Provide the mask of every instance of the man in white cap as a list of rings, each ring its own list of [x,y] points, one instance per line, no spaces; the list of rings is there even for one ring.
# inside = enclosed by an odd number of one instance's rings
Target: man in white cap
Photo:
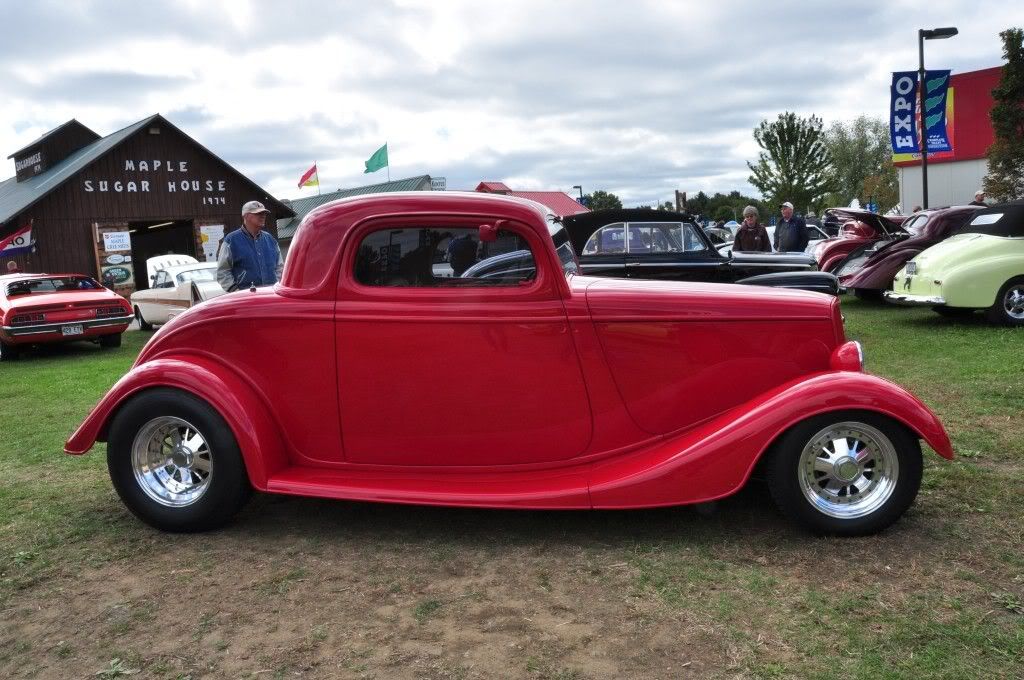
[[[221,244],[218,257],[217,280],[224,289],[229,292],[253,286],[259,287],[272,285],[280,280],[283,269],[283,257],[277,240],[269,233],[263,230],[269,210],[260,202],[253,200],[244,204],[242,208],[242,227],[226,235]]]
[[[980,206],[988,206],[984,201],[986,194],[983,189],[980,189],[974,193],[974,200],[969,203],[969,205]]]
[[[803,252],[809,243],[806,224],[802,217],[794,214],[794,207],[792,203],[787,201],[780,205],[782,217],[776,227],[774,237],[774,247],[777,252]]]

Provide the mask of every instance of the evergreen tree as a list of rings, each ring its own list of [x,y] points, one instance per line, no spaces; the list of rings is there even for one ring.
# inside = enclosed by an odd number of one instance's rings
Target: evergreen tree
[[[1004,46],[1004,58],[1008,61],[1003,68],[1000,83],[993,91],[994,105],[990,114],[995,136],[995,140],[988,150],[988,173],[984,180],[984,188],[987,194],[1000,201],[1024,199],[1024,29],[1012,28],[1000,33]]]
[[[815,116],[805,119],[791,112],[784,112],[774,121],[763,120],[754,131],[754,138],[762,149],[756,164],[746,163],[753,173],[748,181],[759,190],[769,205],[777,205],[783,201],[791,201],[799,212],[818,211],[832,185],[831,162],[823,137],[823,121]]]

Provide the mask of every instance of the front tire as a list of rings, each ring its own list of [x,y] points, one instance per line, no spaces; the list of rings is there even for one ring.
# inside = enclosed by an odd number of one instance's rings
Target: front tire
[[[769,487],[773,498],[784,515],[817,533],[846,536],[870,535],[883,530],[899,519],[913,503],[920,486],[923,465],[919,441],[901,424],[880,414],[858,411],[842,411],[813,417],[791,428],[774,444],[767,472]]]
[[[144,318],[139,307],[135,305],[135,315],[140,327],[140,330],[147,331],[151,331],[154,329],[153,325],[147,322]]]
[[[220,414],[204,401],[183,391],[166,388],[158,388],[143,392],[120,408],[110,427],[107,457],[109,473],[116,491],[131,512],[153,527],[169,532],[193,532],[213,529],[226,523],[245,503],[252,491],[240,450],[229,427]]]
[[[1015,277],[1004,284],[999,291],[994,304],[986,312],[987,318],[994,323],[1013,326],[1024,326],[1024,277]]]

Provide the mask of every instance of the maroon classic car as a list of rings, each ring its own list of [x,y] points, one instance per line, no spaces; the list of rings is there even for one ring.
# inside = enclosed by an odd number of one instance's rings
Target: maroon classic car
[[[917,212],[900,225],[905,234],[899,234],[889,240],[873,241],[854,249],[839,265],[835,271],[840,280],[841,287],[862,298],[879,298],[882,292],[891,288],[894,276],[905,264],[923,250],[932,246],[952,235],[969,222],[971,218],[982,207],[976,206],[956,206]]]
[[[90,277],[78,274],[13,274],[0,276],[0,360],[16,359],[24,348],[35,344],[84,340],[97,342],[103,347],[116,347],[121,345],[121,335],[127,328],[133,318],[128,302]]]
[[[941,423],[918,398],[892,383],[864,372],[860,345],[846,338],[838,300],[819,293],[757,286],[583,276],[564,226],[542,205],[508,196],[451,192],[414,192],[360,196],[327,204],[307,214],[296,232],[281,283],[271,288],[236,291],[187,309],[154,334],[129,373],[114,385],[65,445],[65,452],[79,455],[104,440],[112,483],[129,509],[157,528],[189,532],[224,524],[256,489],[268,493],[394,503],[537,509],[630,509],[705,502],[734,494],[754,475],[763,477],[782,512],[818,532],[857,536],[882,530],[911,507],[922,477],[921,438],[942,457],[953,458],[953,448]],[[467,244],[458,264],[476,263],[453,277],[451,242]]]
[[[884,216],[864,210],[848,208],[833,208],[826,211],[825,219],[837,219],[843,223],[838,236],[819,242],[812,251],[820,271],[834,273],[842,261],[854,250],[864,245],[875,241],[890,240],[904,234],[901,225],[906,218],[902,216]]]

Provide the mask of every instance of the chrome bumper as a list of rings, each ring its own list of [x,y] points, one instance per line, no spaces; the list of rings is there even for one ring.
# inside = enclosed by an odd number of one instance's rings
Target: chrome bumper
[[[120,317],[110,317],[90,320],[72,321],[25,326],[3,326],[2,330],[9,336],[15,337],[53,333],[60,333],[62,327],[72,325],[81,325],[84,331],[89,329],[130,324],[134,318],[133,314]],[[67,336],[73,338],[78,336]]]
[[[887,301],[895,304],[909,306],[938,306],[947,304],[945,299],[939,296],[914,295],[897,293],[893,291],[886,291],[883,296]]]

